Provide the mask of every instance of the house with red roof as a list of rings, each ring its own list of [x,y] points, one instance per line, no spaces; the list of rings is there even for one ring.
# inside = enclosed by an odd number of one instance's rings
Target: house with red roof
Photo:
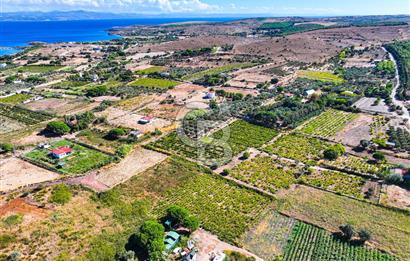
[[[69,147],[60,147],[51,150],[51,155],[52,157],[57,159],[61,159],[68,156],[72,153],[72,149]]]

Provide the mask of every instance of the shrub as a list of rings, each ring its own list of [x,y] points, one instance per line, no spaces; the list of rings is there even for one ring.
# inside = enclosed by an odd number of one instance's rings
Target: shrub
[[[53,190],[50,198],[50,202],[59,204],[63,205],[69,202],[72,196],[72,193],[68,186],[64,184],[60,184],[60,185],[55,186]]]
[[[120,128],[115,128],[111,130],[110,130],[108,134],[107,133],[107,138],[113,140],[119,139],[122,136],[126,135],[126,131],[124,129]]]
[[[385,181],[390,184],[394,184],[398,185],[403,183],[404,180],[402,175],[400,174],[391,174],[387,176],[386,175]]]
[[[108,87],[104,85],[100,85],[88,90],[86,94],[86,96],[93,97],[103,96],[107,94],[108,92]]]
[[[325,158],[329,160],[335,160],[340,156],[342,156],[345,152],[345,148],[343,145],[339,144],[335,144],[324,151],[324,158]]]
[[[381,152],[378,151],[373,154],[373,158],[378,161],[384,161],[385,159],[385,155]]]
[[[347,240],[351,240],[351,239],[353,236],[355,232],[354,233],[354,228],[349,224],[345,224],[347,225],[343,225],[338,228],[340,229],[342,233],[344,238]]]
[[[3,224],[7,227],[12,227],[22,223],[23,221],[23,216],[19,214],[15,215],[11,215],[4,219],[3,220]]]
[[[121,157],[119,158],[124,158],[131,152],[132,148],[132,146],[130,145],[124,144],[117,148],[116,153],[115,151],[116,156]]]
[[[246,160],[249,159],[250,155],[250,153],[248,152],[244,152],[241,158],[242,160]]]
[[[360,241],[364,243],[365,242],[370,240],[371,239],[371,235],[370,232],[364,229],[361,229],[358,233],[358,235],[360,239]]]
[[[8,247],[8,245],[16,241],[16,237],[14,235],[2,234],[0,236],[0,249],[4,249],[4,248]]]
[[[47,124],[46,130],[57,135],[62,135],[66,134],[70,132],[70,127],[65,123],[61,121],[52,121]]]
[[[6,143],[2,144],[0,144],[0,148],[4,153],[8,153],[13,151],[14,148],[12,144]]]

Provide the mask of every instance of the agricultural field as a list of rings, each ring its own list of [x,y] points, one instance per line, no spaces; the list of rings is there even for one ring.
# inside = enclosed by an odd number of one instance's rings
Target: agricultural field
[[[27,66],[18,67],[17,70],[19,72],[38,73],[45,73],[55,71],[64,68],[64,66],[44,65],[25,65]]]
[[[144,69],[136,71],[136,74],[141,75],[147,75],[151,74],[158,73],[165,71],[166,68],[161,66],[155,66],[151,67]]]
[[[24,155],[24,158],[36,163],[47,168],[58,170],[60,172],[66,174],[81,174],[93,169],[101,167],[109,163],[113,160],[111,156],[95,150],[87,148],[78,144],[71,142],[67,140],[62,140],[51,144],[52,149],[60,147],[67,146],[73,149],[73,153],[65,158],[58,160],[51,158],[49,149],[40,149],[38,148]]]
[[[105,151],[109,153],[115,153],[116,149],[122,145],[127,144],[129,144],[125,141],[119,140],[111,140],[106,138],[108,132],[105,132],[98,129],[87,129],[78,133],[76,136],[77,139],[82,142],[93,146],[103,151]]]
[[[406,129],[402,128],[398,128],[390,127],[388,131],[389,141],[395,143],[395,148],[399,149],[400,150],[410,151],[410,134]]]
[[[237,63],[235,64],[230,64],[222,66],[209,69],[192,74],[186,76],[182,78],[182,80],[187,81],[192,81],[197,80],[206,76],[207,75],[213,75],[217,74],[230,72],[234,70],[248,68],[256,65],[257,64],[249,63]]]
[[[87,82],[79,81],[63,81],[52,85],[51,87],[57,89],[70,89],[75,90],[79,88],[80,87],[84,86],[88,84]]]
[[[137,110],[150,103],[150,102],[154,101],[155,97],[154,95],[141,95],[143,96],[138,96],[128,99],[122,100],[115,104],[115,107],[127,111],[132,111]]]
[[[381,261],[398,261],[399,259],[395,257],[376,250],[367,249],[366,247],[353,245],[334,238],[334,237],[324,230],[302,222],[297,222],[293,230],[288,243],[284,257],[284,261],[298,261],[313,260],[317,261],[340,260],[358,260]]]
[[[318,160],[322,158],[322,151],[329,147],[330,144],[312,137],[307,137],[301,134],[291,133],[291,134],[283,136],[277,139],[274,143],[270,144],[263,149],[270,154],[275,154],[282,157],[297,160],[306,163],[313,163]]]
[[[288,189],[292,184],[296,183],[297,176],[302,170],[300,166],[294,165],[276,160],[273,159],[267,156],[258,156],[248,161],[244,161],[229,171],[229,175],[234,178],[241,181],[264,190],[269,192],[274,193],[279,189]]]
[[[346,156],[342,156],[334,161],[329,161],[325,160],[320,163],[326,166],[331,167],[342,171],[353,172],[353,173],[364,174],[377,175],[382,177],[388,170],[392,165],[380,163],[370,163],[365,159],[351,155]]]
[[[18,121],[17,121],[4,116],[0,115],[0,134],[2,134],[12,132],[18,130],[19,130],[25,127],[26,126]]]
[[[270,199],[247,189],[239,187],[233,183],[228,182],[221,178],[212,176],[208,174],[199,174],[179,187],[169,192],[166,197],[168,199],[163,202],[161,207],[174,204],[186,207],[201,220],[204,228],[216,234],[222,240],[234,243],[246,230],[246,229],[257,221],[260,214],[270,203]]]
[[[28,94],[14,94],[14,95],[2,98],[0,98],[0,103],[4,103],[14,105],[19,104],[31,98],[32,96]]]
[[[222,165],[230,161],[232,157],[236,155],[250,147],[259,147],[270,140],[277,135],[277,132],[274,130],[250,124],[244,121],[236,121],[224,129],[218,131],[210,136],[202,138],[198,141],[189,139],[189,144],[183,142],[179,136],[174,132],[159,140],[151,144],[151,146],[183,156],[201,161],[207,165],[211,165],[216,162],[220,165]],[[224,133],[229,134],[226,141],[218,139],[224,136]]]
[[[300,131],[304,133],[323,137],[328,138],[333,136],[340,131],[349,123],[359,116],[356,114],[346,112],[332,109],[330,109],[323,113],[319,116],[307,123]]]
[[[288,245],[288,239],[292,232],[297,220],[278,214],[276,211],[268,210],[259,223],[244,234],[241,238],[240,245],[253,253],[266,260],[272,260],[278,256],[283,256],[287,245]]]
[[[147,78],[140,78],[128,84],[129,86],[134,87],[152,88],[155,89],[170,89],[180,84],[179,82],[170,80],[163,79]]]
[[[304,175],[300,177],[300,181],[305,184],[317,187],[338,193],[345,195],[354,197],[360,199],[364,199],[362,191],[364,184],[365,186],[366,180],[363,178],[358,176],[350,175],[341,172],[325,170],[313,170],[311,174]]]
[[[323,228],[330,231],[335,232],[339,231],[338,227],[345,224],[350,224],[357,229],[366,229],[372,234],[372,245],[382,250],[384,250],[404,260],[410,259],[410,220],[408,214],[344,197],[312,188],[298,185],[288,190],[277,193],[278,203],[277,207],[279,212],[292,217]]]
[[[23,107],[33,111],[53,113],[59,116],[65,116],[63,115],[73,114],[86,108],[91,105],[91,102],[81,98],[77,99],[67,99],[49,98],[39,100],[37,101],[33,101],[29,103],[24,105]]]
[[[38,112],[34,112],[20,107],[7,105],[3,104],[0,104],[0,115],[4,116],[22,123],[28,125],[32,125],[37,124],[41,122],[49,120],[53,117],[44,113]]]
[[[336,84],[342,84],[344,81],[344,79],[330,72],[318,71],[299,71],[298,76],[301,78],[305,78],[307,79],[320,81],[324,82],[328,82]]]

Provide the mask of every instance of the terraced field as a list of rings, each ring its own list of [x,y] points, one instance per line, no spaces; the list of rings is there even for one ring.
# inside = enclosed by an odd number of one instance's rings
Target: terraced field
[[[322,164],[326,166],[338,169],[342,171],[354,172],[361,174],[367,174],[383,176],[388,170],[393,165],[385,164],[372,164],[368,163],[365,159],[358,157],[349,155],[347,156],[342,156],[334,161],[323,161]]]
[[[344,79],[330,72],[320,71],[300,71],[298,74],[299,77],[308,79],[313,80],[321,81],[326,82],[330,82],[336,84],[340,84],[344,82]]]

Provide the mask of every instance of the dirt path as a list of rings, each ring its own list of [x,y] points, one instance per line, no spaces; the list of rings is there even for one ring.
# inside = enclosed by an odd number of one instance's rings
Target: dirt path
[[[213,253],[215,254],[222,253],[226,250],[236,251],[241,253],[245,255],[254,257],[258,261],[262,261],[264,260],[255,255],[241,248],[236,247],[220,240],[214,235],[202,229],[199,229],[193,233],[192,237],[195,242],[195,245],[198,250],[197,257],[196,261],[207,261],[211,260],[211,254]]]

